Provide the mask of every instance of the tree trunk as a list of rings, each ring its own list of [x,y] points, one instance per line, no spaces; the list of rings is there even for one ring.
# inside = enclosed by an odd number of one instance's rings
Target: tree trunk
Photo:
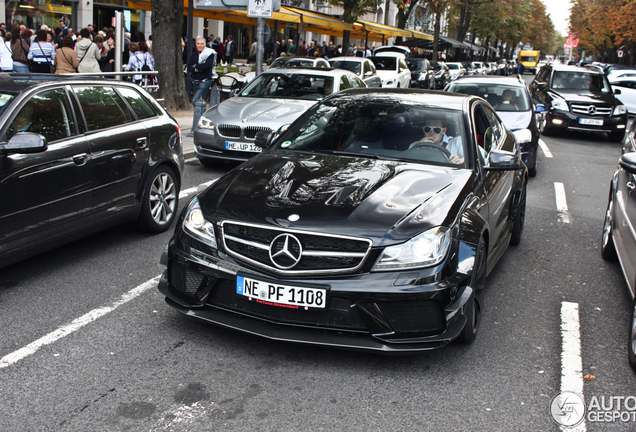
[[[190,110],[191,106],[186,90],[183,69],[181,42],[181,37],[184,9],[182,0],[152,0],[152,22],[153,52],[156,68],[159,73],[160,97],[164,98],[164,107],[169,110]]]
[[[348,30],[343,30],[342,55],[344,55],[342,56],[348,55],[348,50],[350,43],[350,31]],[[365,55],[366,57],[366,53],[365,51]]]
[[[438,57],[438,45],[440,33],[440,28],[441,14],[442,13],[438,12],[435,14],[434,35],[432,58],[433,61],[437,61]]]
[[[456,39],[461,42],[463,42],[470,26],[471,16],[472,18],[472,12],[473,0],[467,0],[461,2],[460,7],[460,19],[457,28],[457,35]]]

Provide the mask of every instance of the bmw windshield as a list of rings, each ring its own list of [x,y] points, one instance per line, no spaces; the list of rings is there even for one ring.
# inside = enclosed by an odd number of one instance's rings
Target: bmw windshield
[[[332,93],[334,84],[332,77],[307,74],[261,74],[249,84],[247,88],[240,93],[241,97],[266,98],[301,99],[316,100],[320,100]]]

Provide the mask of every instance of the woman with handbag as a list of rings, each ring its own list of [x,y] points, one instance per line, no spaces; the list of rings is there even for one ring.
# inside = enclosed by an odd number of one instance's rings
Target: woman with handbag
[[[80,31],[80,35],[82,39],[75,44],[75,49],[80,63],[78,69],[78,73],[97,73],[101,72],[99,61],[102,59],[98,48],[96,44],[91,41],[91,32],[85,28]]]
[[[14,24],[11,28],[11,47],[13,63],[13,72],[24,73],[29,73],[30,70],[29,65],[30,63],[27,56],[30,48],[29,45],[21,36],[20,28],[18,24]]]
[[[55,50],[50,42],[47,41],[47,31],[42,29],[37,31],[38,42],[33,42],[28,53],[27,58],[33,61],[31,71],[34,73],[55,73],[54,68]]]
[[[71,36],[65,36],[62,40],[62,47],[57,49],[55,58],[56,74],[66,74],[77,73],[77,69],[79,65],[77,54],[73,48],[73,40]]]

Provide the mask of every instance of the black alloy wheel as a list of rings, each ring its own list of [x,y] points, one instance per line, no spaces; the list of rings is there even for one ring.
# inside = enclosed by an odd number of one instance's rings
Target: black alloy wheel
[[[483,238],[482,239],[476,253],[470,286],[474,290],[464,307],[464,314],[467,319],[466,324],[460,334],[457,338],[457,342],[464,344],[472,343],[476,339],[483,313],[483,303],[485,295],[487,264],[487,253],[485,244]]]
[[[535,153],[534,163],[533,166],[528,168],[528,173],[530,177],[536,177],[537,173],[537,158]]]
[[[165,165],[161,165],[153,172],[145,186],[141,213],[137,221],[138,227],[144,231],[154,233],[164,232],[168,229],[175,218],[178,205],[179,192],[180,186],[178,182],[177,177],[172,169]]]
[[[616,249],[613,240],[612,233],[613,203],[613,199],[614,195],[612,190],[610,190],[610,194],[604,222],[602,237],[601,250],[602,257],[606,260],[612,261],[616,260],[617,256]]]
[[[548,121],[547,114],[543,113],[540,118],[539,121],[539,128],[541,135],[550,136],[554,135],[555,133],[555,129],[547,125]]]

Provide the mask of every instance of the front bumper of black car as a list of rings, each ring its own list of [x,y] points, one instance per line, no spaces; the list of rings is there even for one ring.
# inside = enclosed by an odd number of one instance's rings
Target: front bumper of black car
[[[587,132],[606,133],[615,133],[625,131],[628,117],[627,114],[612,116],[587,116],[566,111],[551,109],[546,115],[546,126],[556,129]],[[603,124],[592,125],[584,123],[592,121],[601,122]]]
[[[382,353],[414,353],[444,346],[460,334],[467,321],[462,309],[473,293],[469,283],[471,271],[458,271],[462,266],[458,253],[450,254],[444,262],[434,268],[391,272],[362,272],[339,276],[311,277],[277,277],[248,267],[221,252],[201,244],[178,229],[161,261],[168,266],[162,276],[158,287],[170,306],[182,313],[217,325],[275,340]],[[238,275],[293,286],[319,286],[327,289],[326,307],[322,309],[291,308],[266,302],[255,301],[236,292]],[[473,253],[476,248],[469,246],[461,249]],[[472,263],[471,259],[464,257],[463,263]]]

